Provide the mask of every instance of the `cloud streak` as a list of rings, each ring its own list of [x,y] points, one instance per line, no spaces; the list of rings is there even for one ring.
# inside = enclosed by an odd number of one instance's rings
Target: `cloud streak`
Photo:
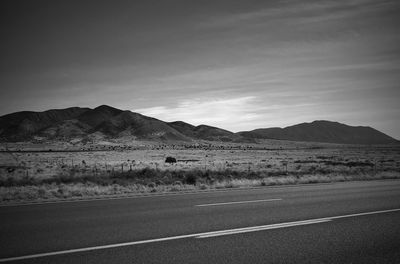
[[[162,1],[124,1],[109,5],[105,1],[92,6],[87,2],[77,4],[73,1],[33,3],[23,6],[9,2],[0,11],[0,30],[3,34],[0,51],[0,114],[21,110],[42,110],[59,107],[78,106],[96,107],[101,104],[108,104],[123,109],[133,110],[168,121],[181,120],[196,124],[204,123],[236,131],[260,127],[283,126],[316,119],[328,119],[356,125],[370,125],[400,139],[400,110],[398,104],[400,97],[398,86],[400,82],[400,17],[400,2],[395,0],[351,0],[347,1],[317,0],[238,1],[220,0],[189,1],[172,0],[167,3]]]
[[[216,98],[204,100],[194,99],[183,100],[173,107],[159,106],[147,108],[133,109],[133,111],[146,115],[154,117],[164,121],[184,121],[194,125],[199,125],[203,124],[215,126],[236,132],[246,130],[277,125],[284,126],[294,124],[290,122],[295,122],[293,117],[293,112],[305,114],[307,112],[311,113],[310,109],[315,105],[311,103],[301,103],[289,105],[263,101],[255,96],[247,96],[245,97],[228,98],[220,99]],[[312,114],[307,120],[313,120]]]
[[[136,109],[133,111],[161,119],[167,121],[173,121],[182,120],[195,125],[205,124],[209,125],[222,127],[228,129],[237,130],[235,127],[243,126],[243,124],[249,124],[260,119],[261,117],[260,112],[263,112],[264,107],[256,103],[257,101],[254,96],[248,96],[246,97],[219,99],[210,99],[205,101],[197,99],[185,100],[178,103],[176,107],[170,107],[160,106],[148,108]]]

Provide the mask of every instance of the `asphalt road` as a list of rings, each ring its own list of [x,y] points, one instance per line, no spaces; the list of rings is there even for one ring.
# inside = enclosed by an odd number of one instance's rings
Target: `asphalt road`
[[[400,181],[349,182],[343,183],[224,191],[203,193],[92,201],[87,201],[0,207],[0,261],[12,263],[400,263]]]

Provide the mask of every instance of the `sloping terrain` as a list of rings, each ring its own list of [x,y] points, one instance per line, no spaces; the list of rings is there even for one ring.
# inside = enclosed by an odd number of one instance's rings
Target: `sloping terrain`
[[[26,111],[9,114],[0,117],[0,141],[27,141],[37,136],[43,139],[62,140],[93,138],[103,138],[116,139],[124,137],[141,140],[182,141],[201,140],[231,142],[256,142],[261,139],[268,139],[349,144],[381,144],[394,143],[398,141],[370,127],[356,127],[329,121],[315,121],[311,123],[304,123],[283,128],[268,128],[236,133],[215,127],[204,125],[195,126],[181,121],[169,122],[164,122],[160,120],[129,111],[120,110],[106,105],[102,105],[93,109],[77,107],[39,112],[32,112]]]
[[[81,115],[90,110],[89,108],[72,107],[72,108],[61,109],[44,111],[45,112],[34,112],[28,111],[18,112],[6,115],[0,117],[0,138],[8,140],[22,140],[30,137],[37,134],[42,130],[47,128],[55,124],[62,122],[66,120],[74,119]]]
[[[129,111],[122,111],[121,113],[101,123],[94,127],[93,131],[99,131],[108,136],[117,137],[121,134],[129,134],[137,138],[142,139],[151,139],[174,140],[189,140],[189,138],[182,134],[177,131],[166,123],[157,119],[149,117],[136,113]]]
[[[357,144],[381,144],[396,143],[397,141],[389,136],[381,132],[370,127],[356,126],[350,126],[336,122],[326,121],[316,121],[309,123],[304,123],[283,128],[274,128],[258,129],[251,131],[237,133],[244,137],[263,139],[272,139],[298,141],[323,142],[332,143]]]
[[[4,141],[19,141],[30,140],[35,136],[39,136],[48,139],[56,139],[65,140],[78,137],[83,138],[95,134],[110,138],[117,138],[122,135],[129,135],[135,138],[140,139],[181,140],[186,141],[190,139],[177,131],[166,123],[156,119],[128,111],[120,110],[106,105],[102,105],[93,109],[87,108],[71,108],[56,110],[52,110],[41,112],[18,112],[0,117],[0,138]]]
[[[180,121],[175,121],[177,122],[173,122],[167,123],[172,127],[181,133],[188,137],[196,139],[200,139],[214,141],[223,141],[227,142],[237,140],[241,137],[232,132],[222,129],[215,127],[204,125],[194,126],[184,122]]]

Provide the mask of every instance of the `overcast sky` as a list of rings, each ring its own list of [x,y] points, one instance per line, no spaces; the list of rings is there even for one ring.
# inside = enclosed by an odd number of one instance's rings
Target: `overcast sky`
[[[3,0],[0,4],[0,115],[23,110],[38,111],[75,106],[94,107],[103,104],[152,116],[165,121],[181,120],[195,125],[206,124],[236,131],[265,127],[285,126],[316,120],[331,120],[353,125],[369,125],[400,140],[400,0],[299,1],[205,0],[81,1],[40,1]]]

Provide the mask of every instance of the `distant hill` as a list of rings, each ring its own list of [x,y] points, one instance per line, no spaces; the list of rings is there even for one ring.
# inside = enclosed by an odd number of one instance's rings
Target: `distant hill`
[[[94,135],[106,138],[114,138],[129,137],[140,140],[183,141],[189,141],[195,139],[213,140],[222,141],[222,140],[229,141],[233,138],[238,137],[234,133],[221,129],[204,125],[196,127],[183,122],[173,122],[169,123],[150,117],[129,111],[125,111],[105,105],[102,105],[93,109],[76,107],[72,108],[52,110],[41,112],[18,112],[0,117],[0,139],[3,141],[26,141],[37,137],[54,140],[54,139],[65,140],[76,138],[86,138]]]
[[[326,121],[315,121],[310,123],[304,123],[283,128],[272,128],[258,129],[250,131],[240,132],[238,134],[245,138],[264,139],[272,139],[298,141],[321,142],[332,143],[355,144],[382,144],[395,143],[398,141],[381,132],[370,127],[358,126],[350,126],[336,122]]]
[[[188,137],[196,139],[200,139],[212,141],[226,141],[224,142],[238,140],[239,136],[232,132],[222,129],[215,127],[204,125],[194,126],[190,124],[181,121],[172,122],[167,123],[172,127],[181,133]]]
[[[124,135],[130,135],[134,136],[139,139],[143,139],[156,140],[158,139],[163,140],[179,140],[186,141],[190,139],[173,128],[168,125],[167,123],[154,118],[149,117],[136,113],[129,111],[123,111],[118,114],[99,124],[93,128],[92,132],[100,132],[108,136],[114,137],[118,137]]]
[[[100,106],[85,112],[76,118],[80,121],[89,125],[93,127],[95,127],[106,121],[108,121],[119,114],[123,112],[123,111],[106,105],[102,105]]]
[[[195,126],[181,121],[167,122],[129,111],[120,110],[106,105],[102,105],[93,109],[76,107],[38,112],[23,111],[5,115],[0,117],[0,140],[5,142],[12,141],[28,141],[38,137],[44,140],[63,140],[96,138],[105,139],[113,139],[124,138],[140,140],[173,141],[184,141],[199,140],[233,142],[255,142],[262,139],[268,139],[354,144],[383,144],[399,142],[394,139],[370,127],[354,127],[330,121],[315,121],[311,123],[304,123],[284,128],[268,128],[236,133],[215,127],[204,125]]]
[[[19,112],[0,117],[0,138],[4,141],[20,141],[29,140],[36,136],[48,139],[55,139],[66,140],[74,138],[82,138],[94,135],[100,136],[106,138],[117,138],[125,136],[129,136],[136,139],[151,140],[174,140],[187,141],[191,139],[171,127],[165,122],[130,111],[125,111],[108,106],[103,105],[93,109],[87,108],[71,108],[56,110],[52,110],[41,112]]]
[[[72,108],[61,109],[44,111],[45,112],[34,112],[28,111],[18,112],[6,115],[0,117],[0,137],[9,140],[15,140],[24,139],[38,133],[42,130],[51,126],[57,123],[64,122],[62,121],[67,120],[74,119],[83,114],[89,110],[89,108],[72,107]]]

